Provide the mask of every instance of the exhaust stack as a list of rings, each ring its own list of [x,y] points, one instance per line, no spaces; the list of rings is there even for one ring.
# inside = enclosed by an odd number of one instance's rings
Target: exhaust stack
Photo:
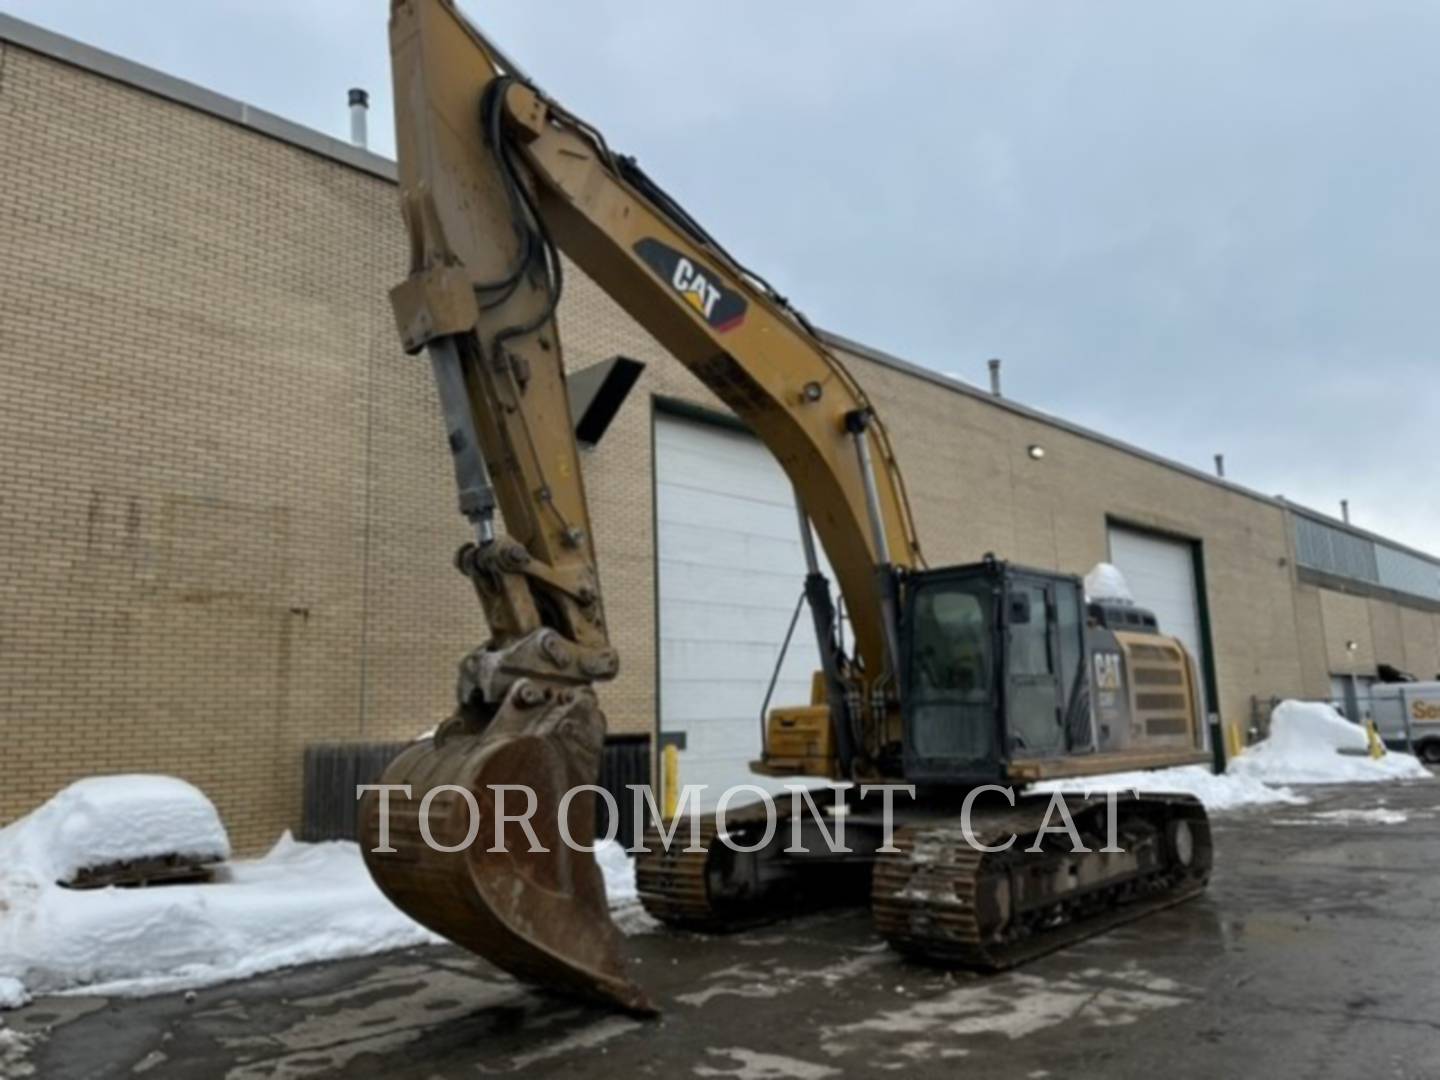
[[[990,389],[993,396],[998,397],[1002,397],[1001,382],[1001,367],[1002,361],[998,358],[992,358],[988,362],[990,381]]]
[[[369,93],[362,88],[351,88],[348,95],[351,128],[350,141],[356,147],[366,150],[368,141],[367,128]]]

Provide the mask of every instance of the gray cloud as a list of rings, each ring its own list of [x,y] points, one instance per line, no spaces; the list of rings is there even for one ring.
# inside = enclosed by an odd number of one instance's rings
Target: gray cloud
[[[1440,496],[1435,469],[1440,416],[1440,308],[1431,295],[1440,276],[1440,147],[1432,131],[1440,74],[1433,57],[1440,10],[1424,2],[1320,0],[1195,5],[917,2],[884,5],[812,0],[699,7],[647,0],[469,3],[463,4],[549,90],[602,128],[821,324],[917,361],[983,382],[986,357],[1006,357],[1008,390],[1018,398],[1202,468],[1222,449],[1237,481],[1331,511],[1348,496],[1360,523],[1427,550],[1440,551]],[[331,0],[304,3],[158,0],[125,6],[75,0],[8,0],[7,11],[332,133],[345,133],[344,89],[357,83],[373,90],[375,149],[391,150],[384,3]]]

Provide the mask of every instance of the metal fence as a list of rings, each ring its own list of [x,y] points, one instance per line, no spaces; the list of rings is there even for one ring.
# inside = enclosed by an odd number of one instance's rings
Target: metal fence
[[[358,839],[356,785],[378,783],[387,765],[408,746],[409,742],[316,744],[305,749],[303,767],[303,805],[301,839],[308,841]],[[631,847],[638,839],[639,822],[634,814],[634,800],[628,786],[650,784],[651,751],[647,736],[616,736],[606,742],[599,785],[615,796],[618,812],[617,839]],[[608,834],[608,808],[602,799],[597,802],[597,836]]]

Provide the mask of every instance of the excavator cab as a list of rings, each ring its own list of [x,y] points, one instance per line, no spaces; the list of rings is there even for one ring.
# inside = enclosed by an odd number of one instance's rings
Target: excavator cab
[[[1076,577],[1023,568],[987,557],[984,562],[910,575],[906,584],[908,618],[902,619],[902,656],[908,679],[903,711],[906,778],[927,783],[971,785],[1002,779],[1006,762],[1016,758],[1057,756],[1091,749],[1085,724],[1072,722],[1078,712],[1088,714],[1082,584]]]
[[[902,620],[903,665],[908,677],[903,705],[904,769],[907,780],[943,786],[1037,778],[1063,760],[1071,772],[1089,756],[1104,753],[1202,752],[1197,680],[1191,659],[1178,641],[1160,634],[1154,614],[1133,605],[1086,604],[1081,580],[1073,576],[1027,568],[988,558],[980,563],[911,574],[906,581],[907,617]]]

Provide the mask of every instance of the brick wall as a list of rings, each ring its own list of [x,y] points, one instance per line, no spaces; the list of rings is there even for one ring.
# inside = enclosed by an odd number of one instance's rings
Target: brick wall
[[[434,724],[449,708],[455,660],[485,636],[478,607],[449,560],[465,537],[426,364],[398,350],[385,293],[404,273],[404,241],[392,185],[363,171],[7,44],[0,69],[0,142],[7,163],[0,202],[0,669],[1,823],[27,810],[70,780],[93,772],[164,771],[195,781],[215,798],[239,847],[253,850],[299,819],[302,748],[313,741],[404,739]],[[988,550],[1031,564],[1082,572],[1104,555],[1106,515],[1204,540],[1222,709],[1243,719],[1251,694],[1328,693],[1326,654],[1339,632],[1402,650],[1411,667],[1439,666],[1440,622],[1433,613],[1324,599],[1295,584],[1282,509],[854,356],[849,361],[889,422],[931,564],[973,559]],[[601,695],[614,731],[649,732],[654,722],[655,653],[651,427],[655,394],[720,405],[590,282],[572,271],[560,317],[572,368],[622,353],[647,363],[646,372],[600,447],[584,457],[606,601],[623,672]],[[1031,441],[1047,446],[1042,464],[1025,456]]]
[[[8,165],[0,196],[2,324],[0,337],[0,704],[5,764],[0,821],[23,811],[86,772],[160,770],[191,778],[213,795],[241,847],[266,843],[296,816],[302,746],[310,739],[418,733],[446,709],[455,656],[481,632],[473,601],[445,570],[462,537],[426,369],[399,353],[384,297],[405,257],[392,188],[380,179],[13,47],[6,47],[0,91],[0,142]]]

